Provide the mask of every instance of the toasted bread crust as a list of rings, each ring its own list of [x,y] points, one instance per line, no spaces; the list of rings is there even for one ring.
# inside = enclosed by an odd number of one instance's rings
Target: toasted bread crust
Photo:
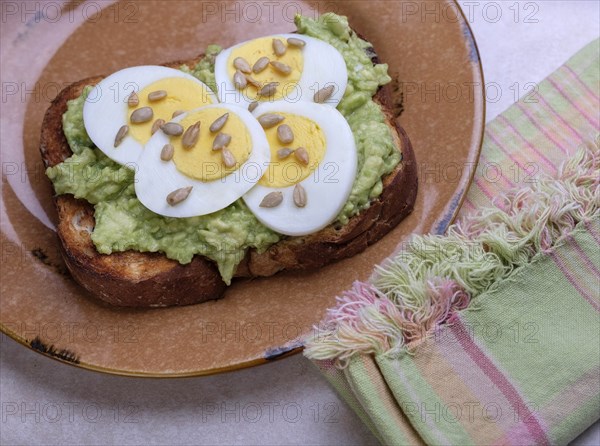
[[[197,303],[221,297],[226,288],[214,263],[198,254],[190,264],[182,265],[160,253],[146,253],[129,251],[104,255],[96,250],[90,236],[94,226],[93,206],[70,195],[59,195],[54,198],[58,213],[58,234],[64,259],[74,278],[95,296],[113,305],[136,307],[183,305]],[[408,137],[392,116],[388,88],[382,87],[373,99],[382,105],[397,146],[401,150],[403,159],[396,169],[384,178],[384,187],[381,196],[372,201],[370,207],[351,219],[347,225],[340,227],[332,225],[310,236],[285,238],[261,254],[251,249],[238,267],[236,277],[270,276],[280,271],[318,268],[335,261],[352,256],[362,251],[385,235],[412,211],[417,191],[417,175],[413,151]],[[85,86],[98,83],[103,77],[99,76],[79,81],[65,88],[51,104],[45,115],[42,127],[40,149],[45,166],[54,166],[72,155],[62,129],[62,116],[67,109],[67,101],[78,97]],[[172,62],[165,66],[176,67],[183,65],[194,66],[201,56],[193,60]]]

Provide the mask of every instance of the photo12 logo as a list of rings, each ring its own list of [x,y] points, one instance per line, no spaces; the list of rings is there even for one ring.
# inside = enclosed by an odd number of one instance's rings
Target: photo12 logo
[[[274,342],[278,340],[292,341],[298,339],[303,333],[302,327],[298,324],[290,323],[283,324],[276,321],[262,321],[260,322],[237,322],[231,323],[201,322],[199,326],[203,343],[213,343],[218,342],[226,344],[233,343],[257,343],[266,341],[270,342]]]
[[[282,1],[204,1],[196,3],[200,6],[201,12],[202,23],[212,22],[217,21],[223,23],[267,23],[272,24],[281,21],[292,24],[296,15],[302,15],[315,19],[323,13],[328,11],[335,12],[339,9],[339,5],[335,2],[316,2]]]
[[[1,419],[3,424],[18,422],[25,424],[32,423],[38,424],[45,423],[53,424],[58,423],[79,423],[83,422],[90,423],[140,423],[140,406],[130,402],[111,404],[103,402],[83,402],[65,401],[61,402],[51,401],[40,402],[36,401],[7,401],[1,403]]]
[[[15,333],[21,337],[30,340],[43,340],[44,344],[66,345],[76,343],[83,343],[94,344],[98,343],[107,344],[135,343],[139,342],[137,325],[131,324],[102,324],[91,322],[70,322],[66,321],[56,322],[43,322],[29,323],[18,321],[8,321],[3,324],[8,330]]]
[[[334,402],[317,402],[307,405],[292,401],[263,401],[259,402],[233,403],[229,402],[207,402],[200,405],[200,422],[205,423],[211,422],[232,423],[271,423],[282,422],[294,424],[303,421],[317,423],[338,423],[339,405]]]
[[[39,23],[72,23],[85,21],[95,23],[103,19],[116,23],[138,23],[138,3],[134,1],[120,2],[94,1],[0,1],[1,23],[18,22],[29,25]]]
[[[538,404],[525,402],[514,405],[504,401],[490,401],[486,402],[474,401],[456,401],[438,402],[428,401],[419,403],[413,402],[406,402],[401,405],[404,413],[410,417],[419,418],[422,422],[447,423],[451,424],[462,423],[504,423],[511,422],[524,424],[535,422],[535,415],[538,411]]]

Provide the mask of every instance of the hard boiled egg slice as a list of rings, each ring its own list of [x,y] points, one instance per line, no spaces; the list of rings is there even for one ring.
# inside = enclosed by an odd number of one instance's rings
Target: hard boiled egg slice
[[[250,40],[224,50],[216,57],[215,72],[218,93],[220,102],[234,103],[247,107],[254,101],[262,102],[266,101],[283,100],[290,102],[308,101],[315,102],[314,97],[317,92],[323,89],[332,89],[331,95],[324,101],[335,108],[343,96],[346,89],[348,76],[345,62],[339,51],[329,44],[321,40],[298,34],[280,34]],[[269,90],[268,84],[273,84],[273,88]]]
[[[139,159],[135,179],[135,192],[142,204],[155,213],[171,217],[189,217],[209,214],[224,208],[239,198],[257,183],[267,169],[270,156],[269,145],[264,131],[256,119],[245,109],[230,104],[216,104],[197,109],[168,121],[182,125],[184,133],[178,136],[168,136],[162,131],[157,131],[147,144]],[[216,138],[228,142],[221,148],[213,149]],[[218,120],[225,123],[216,131],[211,131],[210,126]],[[190,128],[199,122],[199,135],[195,139]],[[233,160],[231,167],[225,162]],[[164,147],[170,143],[172,150]],[[227,160],[223,157],[226,152]]]
[[[160,66],[138,66],[121,70],[105,78],[90,91],[83,108],[84,127],[94,144],[111,159],[121,164],[132,164],[137,161],[147,141],[151,138],[153,125],[159,118],[169,122],[174,113],[191,110],[201,106],[218,102],[214,93],[203,83],[194,77],[179,70]],[[132,122],[133,113],[139,115],[151,108],[151,118],[138,122]],[[120,142],[116,141],[118,133],[125,126],[129,127]],[[130,96],[135,92],[134,97]]]
[[[252,113],[269,128],[265,129],[271,152],[271,164],[261,180],[243,198],[250,209],[263,224],[277,232],[293,236],[305,235],[318,231],[333,222],[345,204],[352,188],[357,169],[357,155],[354,137],[346,120],[336,109],[325,105],[306,102],[290,103],[282,102],[262,103]],[[290,143],[290,133],[294,138]]]

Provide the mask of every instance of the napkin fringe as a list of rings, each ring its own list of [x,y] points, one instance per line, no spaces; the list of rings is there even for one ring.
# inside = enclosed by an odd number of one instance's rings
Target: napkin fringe
[[[500,281],[510,278],[515,271],[531,263],[538,256],[547,254],[561,244],[576,228],[579,223],[600,218],[600,134],[595,140],[579,148],[573,156],[562,165],[556,178],[543,175],[527,186],[517,189],[498,197],[491,207],[482,209],[450,226],[446,235],[416,235],[399,247],[399,251],[383,265],[376,267],[376,274],[371,283],[355,282],[352,288],[336,299],[336,306],[328,311],[326,317],[307,342],[305,355],[312,360],[334,360],[337,367],[343,368],[354,354],[381,354],[394,356],[411,351],[411,346],[437,329],[460,311],[466,309],[478,295],[496,288]]]

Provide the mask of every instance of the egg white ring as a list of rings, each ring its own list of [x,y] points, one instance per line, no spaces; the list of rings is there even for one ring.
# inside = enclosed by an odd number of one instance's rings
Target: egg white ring
[[[235,171],[221,179],[205,182],[189,177],[179,171],[173,161],[161,161],[160,156],[161,150],[171,139],[161,131],[156,132],[149,141],[138,161],[135,177],[135,192],[142,204],[155,213],[166,216],[182,218],[210,214],[228,206],[253,187],[267,169],[270,159],[269,144],[263,129],[249,111],[234,105],[221,103],[202,107],[176,117],[169,122],[178,122],[194,112],[210,108],[224,108],[237,115],[246,126],[251,139],[252,149],[248,159]],[[184,201],[173,206],[166,203],[166,196],[172,191],[193,185],[191,193]],[[208,132],[208,123],[202,123],[200,132]],[[167,191],[161,195],[157,200],[157,191]],[[216,200],[205,199],[205,197],[218,197]]]
[[[289,89],[289,94],[278,101],[291,102],[305,101],[314,103],[313,96],[318,90],[331,84],[335,85],[334,94],[324,103],[336,108],[346,91],[348,76],[345,60],[337,49],[325,41],[300,34],[279,34],[267,37],[279,38],[285,40],[289,38],[298,38],[306,41],[306,46],[300,50],[303,52],[303,72],[296,87]],[[228,73],[230,55],[234,49],[246,44],[251,41],[246,41],[224,50],[215,59],[215,74],[219,100],[225,103],[234,103],[246,107],[257,98],[247,96],[247,95],[236,89]],[[256,61],[247,61],[252,65]],[[320,63],[323,59],[327,63]],[[265,103],[277,101],[263,101]]]
[[[182,78],[191,80],[203,86],[213,103],[218,103],[217,97],[210,88],[193,76],[176,69],[160,66],[137,66],[120,70],[105,78],[93,87],[84,103],[83,112],[84,125],[87,133],[95,145],[110,158],[120,164],[127,165],[136,162],[143,151],[144,145],[130,135],[126,136],[118,147],[114,148],[115,136],[122,125],[136,125],[129,122],[130,116],[134,109],[128,107],[127,100],[132,91],[138,92],[150,84],[165,78]]]
[[[264,225],[282,234],[293,236],[305,235],[319,231],[335,220],[346,203],[351,191],[357,173],[357,154],[354,136],[345,118],[336,109],[320,104],[311,103],[295,104],[282,102],[260,104],[253,113],[257,117],[265,113],[287,113],[299,115],[315,121],[324,133],[326,141],[326,149],[323,159],[315,170],[305,179],[299,182],[306,191],[307,203],[305,207],[299,208],[294,204],[293,193],[295,185],[274,188],[256,184],[243,198],[249,208]],[[260,203],[266,195],[279,190],[283,195],[283,202],[274,208],[261,208]],[[343,153],[330,147],[334,145],[343,148]]]

